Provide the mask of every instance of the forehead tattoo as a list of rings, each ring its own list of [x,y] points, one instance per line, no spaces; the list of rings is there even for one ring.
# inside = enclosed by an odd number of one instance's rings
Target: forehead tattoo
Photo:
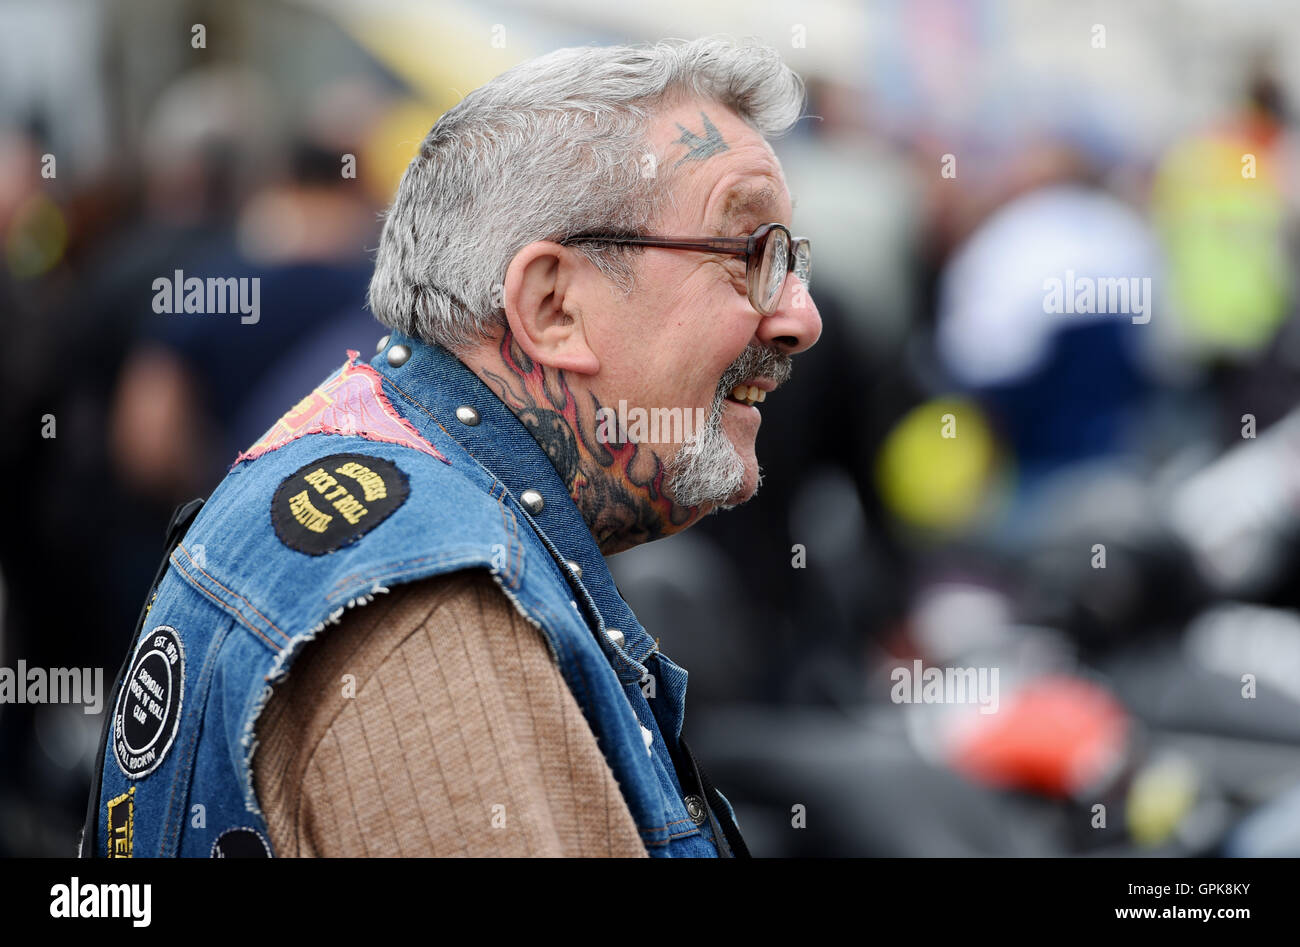
[[[701,111],[700,115],[703,122],[704,135],[699,135],[677,122],[681,137],[674,143],[687,146],[687,152],[674,166],[674,168],[687,161],[702,161],[717,153],[728,150],[729,146],[705,113]]]

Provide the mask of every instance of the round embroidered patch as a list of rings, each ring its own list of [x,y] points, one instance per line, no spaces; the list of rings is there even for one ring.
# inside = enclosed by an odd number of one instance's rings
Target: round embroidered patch
[[[254,829],[245,826],[224,831],[215,841],[210,854],[211,858],[271,858],[273,855],[269,844],[261,833]]]
[[[180,635],[172,626],[155,627],[138,645],[114,709],[114,750],[120,769],[129,778],[136,779],[148,775],[162,763],[174,740],[181,716],[185,683],[184,651]]]
[[[382,458],[359,454],[336,454],[321,458],[301,468],[281,483],[272,499],[271,516],[276,535],[288,547],[313,556],[332,552],[354,542],[381,523],[405,502],[409,495],[408,477],[396,465]]]

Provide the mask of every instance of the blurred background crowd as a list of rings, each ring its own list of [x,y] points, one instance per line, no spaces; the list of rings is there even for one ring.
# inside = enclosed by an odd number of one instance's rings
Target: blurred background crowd
[[[0,666],[104,667],[107,689],[126,649],[174,505],[212,491],[236,456],[354,348],[369,353],[383,331],[363,305],[383,208],[427,128],[462,95],[513,64],[561,46],[728,33],[770,43],[808,83],[810,116],[776,146],[795,200],[795,232],[811,238],[824,335],[763,409],[758,498],[677,536],[612,558],[621,591],[668,655],[691,671],[686,732],[758,855],[1300,855],[1300,316],[1294,279],[1300,199],[1300,11],[1288,0],[1051,3],[1023,0],[608,2],[11,0],[0,5],[0,343],[4,526],[0,533]],[[73,852],[101,720],[70,705],[0,705],[0,856]],[[153,280],[185,275],[261,278],[261,319],[155,313]],[[1043,281],[1067,276],[1150,280],[1151,318],[1045,312]],[[895,702],[895,670],[924,667],[999,669],[999,707]]]

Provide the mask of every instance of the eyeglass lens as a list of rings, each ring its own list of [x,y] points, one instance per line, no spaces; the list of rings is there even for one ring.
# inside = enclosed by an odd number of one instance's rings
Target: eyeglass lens
[[[811,260],[810,243],[806,239],[795,242],[795,275],[803,282],[805,286],[809,285],[811,273]]]
[[[774,229],[767,235],[761,260],[759,278],[759,309],[764,312],[769,312],[775,307],[785,282],[789,255],[789,239],[784,230]]]

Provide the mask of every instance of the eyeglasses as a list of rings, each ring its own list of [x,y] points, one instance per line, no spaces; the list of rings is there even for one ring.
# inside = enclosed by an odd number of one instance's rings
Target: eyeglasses
[[[788,273],[792,270],[807,288],[811,271],[811,248],[807,238],[794,238],[784,224],[768,223],[759,226],[749,237],[673,237],[651,236],[579,235],[560,241],[563,245],[578,242],[593,242],[717,253],[744,258],[746,262],[746,284],[750,303],[763,316],[771,315],[777,307]]]

